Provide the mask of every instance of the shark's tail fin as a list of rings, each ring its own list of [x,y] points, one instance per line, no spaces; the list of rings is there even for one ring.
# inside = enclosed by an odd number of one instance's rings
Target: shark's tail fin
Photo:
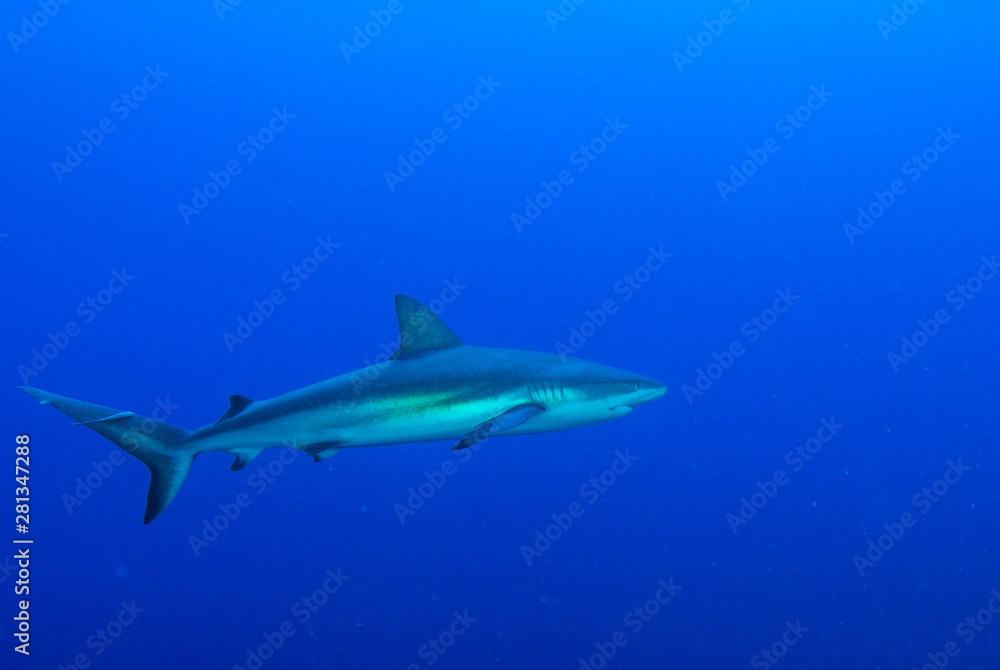
[[[179,427],[137,415],[57,395],[22,385],[20,388],[43,404],[49,404],[77,421],[76,425],[84,425],[105,437],[146,464],[151,473],[151,478],[144,520],[147,524],[157,517],[170,503],[179,489],[196,455],[179,447],[190,432]]]

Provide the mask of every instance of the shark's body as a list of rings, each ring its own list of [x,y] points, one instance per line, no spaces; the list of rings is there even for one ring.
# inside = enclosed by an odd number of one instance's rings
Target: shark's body
[[[241,396],[230,396],[231,407],[217,423],[191,431],[143,417],[21,386],[26,392],[98,432],[147,464],[152,474],[145,518],[147,524],[171,502],[196,455],[218,450],[236,456],[233,471],[242,468],[266,448],[289,446],[308,452],[319,462],[343,448],[458,439],[455,449],[467,447],[490,436],[542,433],[601,423],[629,414],[632,408],[660,397],[667,390],[659,382],[595,363],[546,353],[465,345],[428,308],[412,298],[397,295],[396,308],[400,329],[400,346],[388,362],[343,375],[267,400],[255,402]]]

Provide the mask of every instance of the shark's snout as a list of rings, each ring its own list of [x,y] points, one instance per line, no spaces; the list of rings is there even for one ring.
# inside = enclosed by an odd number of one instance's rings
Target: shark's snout
[[[635,403],[630,403],[633,407],[653,401],[659,398],[665,394],[667,390],[666,386],[658,381],[646,378],[636,383],[636,390],[633,396]]]
[[[636,407],[654,401],[663,395],[668,390],[665,385],[653,379],[647,378],[633,379],[620,386],[621,392],[614,397],[615,403],[608,408],[612,411],[626,414]]]

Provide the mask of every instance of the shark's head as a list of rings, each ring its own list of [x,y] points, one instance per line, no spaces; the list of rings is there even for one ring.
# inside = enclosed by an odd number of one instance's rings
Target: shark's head
[[[613,368],[587,363],[587,377],[576,382],[571,399],[589,406],[597,412],[604,411],[609,414],[608,418],[615,418],[628,414],[634,408],[660,398],[667,390],[665,385],[656,380]]]
[[[663,384],[653,379],[590,361],[554,354],[508,349],[496,349],[466,345],[427,307],[413,298],[397,294],[396,309],[400,332],[400,346],[391,357],[392,361],[412,360],[414,365],[425,365],[428,369],[417,375],[434,374],[441,368],[457,371],[465,384],[471,378],[481,385],[483,397],[477,402],[466,402],[469,412],[468,429],[486,425],[489,433],[520,434],[565,430],[609,421],[628,414],[636,407],[661,397],[667,390]],[[468,439],[477,436],[474,431],[464,436],[459,448],[470,446]]]
[[[596,391],[596,395],[608,405],[608,411],[627,415],[633,408],[660,398],[667,391],[667,387],[656,380],[636,375],[629,375],[627,379],[601,382],[594,384],[592,391]]]
[[[553,366],[547,375],[530,387],[532,401],[546,408],[545,414],[534,420],[533,426],[538,427],[542,423],[562,426],[562,428],[585,426],[612,420],[629,414],[634,408],[660,398],[668,389],[659,381],[633,373],[584,360],[570,358]]]

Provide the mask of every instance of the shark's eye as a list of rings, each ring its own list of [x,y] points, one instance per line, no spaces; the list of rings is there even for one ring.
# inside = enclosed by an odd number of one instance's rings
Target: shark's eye
[[[642,388],[642,384],[640,383],[636,383],[635,385],[635,389],[638,390]]]

